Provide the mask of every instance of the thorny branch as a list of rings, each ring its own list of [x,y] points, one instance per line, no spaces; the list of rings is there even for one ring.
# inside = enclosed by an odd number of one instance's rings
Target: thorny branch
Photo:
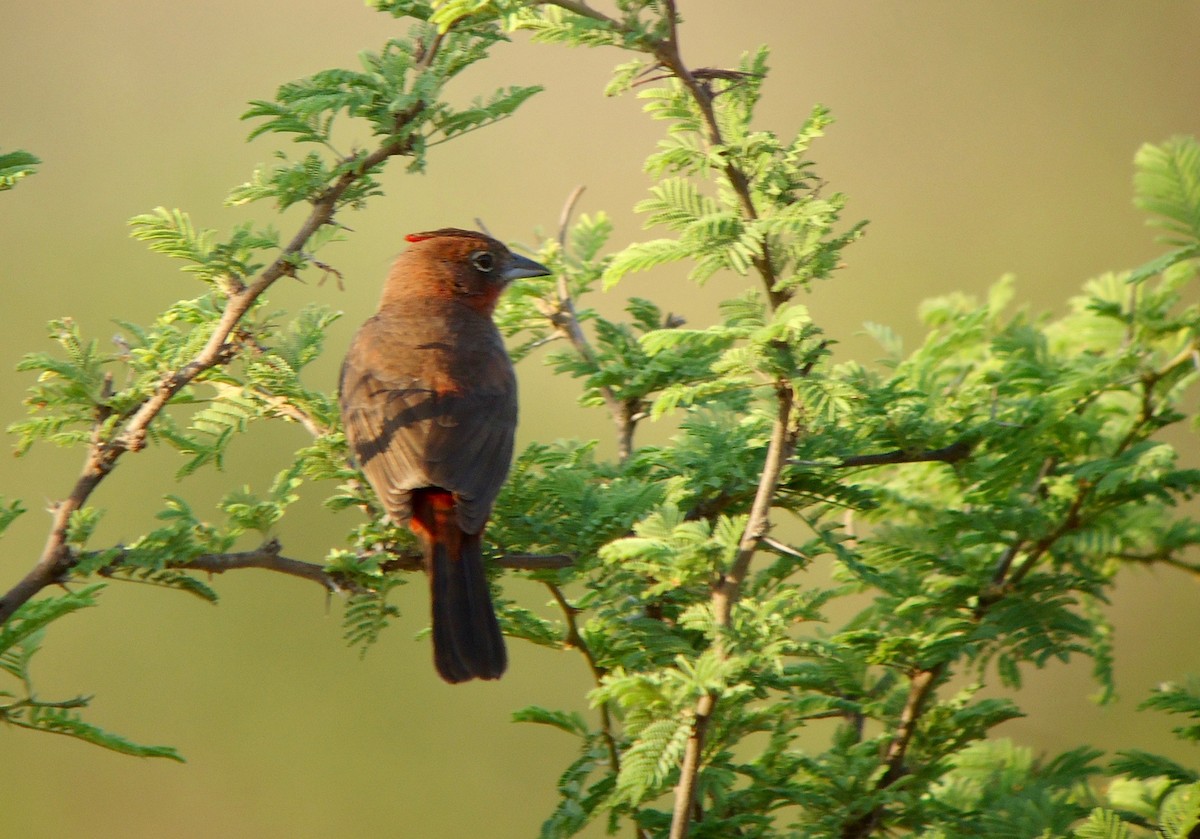
[[[988,613],[1037,563],[1060,539],[1080,526],[1080,513],[1089,495],[1088,488],[1081,488],[1056,528],[1029,546],[1018,565],[1017,558],[1025,548],[1027,539],[1018,538],[1005,550],[998,563],[990,585],[981,593],[973,616],[976,621],[982,621]],[[874,789],[879,792],[886,790],[904,776],[907,751],[916,733],[918,722],[935,687],[942,682],[949,669],[950,661],[946,660],[909,673],[909,692],[892,737],[885,750],[883,758],[885,770],[874,784]],[[841,830],[841,839],[865,839],[875,833],[885,815],[884,807],[877,804],[857,818],[846,823]],[[1054,467],[1049,459],[1036,480],[1035,492]]]
[[[778,410],[770,444],[749,517],[734,563],[713,587],[712,599],[718,628],[717,649],[723,642],[720,633],[726,629],[754,554],[767,535],[769,513],[783,468],[787,465],[798,434],[794,427],[796,393],[786,379],[776,383]],[[1018,584],[1061,538],[1078,528],[1091,491],[1084,487],[1064,512],[1060,525],[1040,537],[1018,538],[1000,556],[989,591],[983,592],[976,618],[981,620],[1006,591]],[[714,112],[712,79],[727,77],[705,70],[687,68],[680,51],[675,0],[663,0],[661,4],[667,28],[666,36],[639,46],[656,58],[665,75],[676,78],[688,90],[704,122],[710,147],[723,146],[723,137]],[[874,785],[876,793],[888,789],[906,774],[905,759],[929,700],[949,670],[949,661],[909,672],[909,692],[883,756],[884,768]],[[709,724],[720,696],[710,692],[699,699],[692,713],[693,721],[676,790],[670,838],[685,839],[690,822],[702,817],[695,793]],[[834,468],[856,468],[905,463],[928,462],[958,463],[973,454],[973,441],[962,439],[943,448],[922,452],[900,451],[844,457]],[[1139,424],[1144,429],[1156,421],[1150,392],[1162,380],[1188,364],[1200,366],[1200,352],[1192,345],[1162,367],[1142,378],[1144,401]],[[759,218],[746,173],[726,156],[722,172],[746,219]],[[775,288],[777,278],[767,239],[751,260],[765,287],[773,310],[789,300],[789,292]],[[865,839],[881,825],[887,812],[878,804],[843,826],[843,839]],[[620,31],[625,24],[577,0],[552,0],[548,3]],[[1049,461],[1035,485],[1040,486],[1058,464]],[[1134,561],[1164,561],[1159,557],[1128,557]],[[1134,440],[1141,431],[1133,429],[1121,449]],[[829,465],[803,462],[794,465]]]

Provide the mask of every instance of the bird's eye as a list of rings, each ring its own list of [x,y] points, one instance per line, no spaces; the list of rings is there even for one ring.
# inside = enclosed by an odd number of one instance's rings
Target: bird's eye
[[[479,251],[474,253],[470,256],[470,260],[474,267],[481,272],[488,273],[494,269],[495,263],[495,258],[489,251]]]

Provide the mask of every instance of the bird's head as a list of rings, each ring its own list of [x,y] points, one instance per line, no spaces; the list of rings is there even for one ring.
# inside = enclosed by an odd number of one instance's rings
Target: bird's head
[[[397,260],[392,270],[385,296],[419,294],[431,297],[453,297],[476,309],[491,313],[502,290],[515,279],[549,275],[550,271],[538,262],[512,252],[502,243],[483,233],[455,228],[443,228],[436,230],[410,234],[405,239],[412,245]]]

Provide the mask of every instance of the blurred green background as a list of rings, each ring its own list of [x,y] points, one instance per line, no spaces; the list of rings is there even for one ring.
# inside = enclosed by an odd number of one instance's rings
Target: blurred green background
[[[118,584],[104,593],[101,607],[56,625],[35,669],[43,699],[95,693],[89,719],[142,742],[175,744],[190,761],[185,765],[123,757],[63,738],[0,730],[0,837],[529,837],[554,805],[554,780],[574,755],[575,743],[558,731],[507,722],[511,711],[530,703],[580,709],[589,678],[580,656],[513,644],[510,674],[498,684],[443,685],[433,674],[427,644],[410,640],[426,619],[426,591],[418,579],[397,594],[404,616],[362,662],[340,640],[340,608],[309,583],[246,571],[214,581],[224,600],[218,609],[177,594]],[[1056,312],[1088,276],[1137,264],[1160,252],[1130,202],[1131,158],[1140,143],[1200,131],[1200,5],[1169,0],[1061,0],[1054,2],[682,0],[684,55],[695,66],[727,66],[760,42],[774,49],[759,125],[790,136],[816,101],[830,105],[839,122],[813,152],[830,187],[850,194],[847,219],[870,218],[867,239],[847,251],[848,269],[806,299],[844,357],[874,360],[877,350],[859,334],[863,320],[885,322],[916,341],[918,301],[953,290],[981,290],[1007,271],[1017,274],[1019,301]],[[222,209],[222,197],[275,149],[273,138],[246,145],[245,102],[269,97],[279,83],[329,67],[354,65],[357,50],[377,48],[402,26],[355,0],[212,0],[190,4],[110,0],[92,4],[5,3],[0,70],[0,150],[27,149],[45,160],[40,173],[0,197],[0,276],[5,296],[0,368],[8,371],[25,351],[47,350],[44,322],[67,314],[107,345],[116,318],[145,322],[174,300],[199,293],[192,280],[127,237],[126,219],[160,204],[189,210],[198,224],[225,229],[256,211]],[[501,239],[533,241],[537,227],[552,233],[565,195],[579,183],[588,187],[579,209],[613,215],[618,245],[642,235],[630,208],[648,186],[639,164],[662,129],[641,116],[637,101],[600,96],[616,51],[571,52],[530,44],[520,35],[454,89],[462,101],[507,84],[542,83],[549,88],[509,121],[434,150],[426,176],[386,175],[387,196],[344,221],[357,232],[321,255],[345,276],[346,284],[282,281],[271,304],[292,310],[310,300],[346,311],[311,379],[331,388],[348,335],[374,307],[381,279],[405,232],[483,220]],[[1195,581],[1166,571],[1130,570],[1113,605],[1120,705],[1091,706],[1086,662],[1033,673],[1021,702],[1031,716],[1000,731],[1040,750],[1083,744],[1161,748],[1195,764],[1197,755],[1170,745],[1168,720],[1131,713],[1152,684],[1200,670]],[[267,485],[303,432],[276,427],[239,444],[225,477],[175,483],[176,458],[158,451],[127,459],[94,500],[109,509],[98,545],[144,530],[163,493],[180,493],[201,509],[235,484]],[[80,455],[42,447],[0,468],[0,495],[23,498],[31,511],[10,530],[0,555],[0,586],[6,588],[32,564],[46,535],[45,504],[69,491]],[[602,416],[577,409],[572,384],[550,378],[535,357],[523,365],[522,440],[609,434]],[[629,277],[602,305],[612,309],[636,293],[701,324],[740,281],[718,277],[699,295],[674,271]],[[317,561],[349,525],[307,498],[277,533],[289,555]],[[26,376],[0,374],[0,421],[19,419]],[[545,597],[536,586],[512,577],[509,589],[540,609]],[[347,129],[345,146],[371,142],[363,129]],[[1194,434],[1175,438],[1197,460]]]

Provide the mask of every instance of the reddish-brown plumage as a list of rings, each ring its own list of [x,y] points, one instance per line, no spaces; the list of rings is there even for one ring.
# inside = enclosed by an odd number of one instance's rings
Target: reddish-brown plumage
[[[353,340],[342,369],[339,389],[342,415],[350,448],[388,515],[398,523],[407,524],[422,541],[431,588],[434,658],[439,674],[449,682],[498,678],[506,667],[506,654],[483,571],[481,535],[510,464],[517,414],[515,374],[491,315],[501,292],[512,279],[549,274],[543,265],[512,253],[501,243],[480,233],[448,228],[409,235],[410,248],[396,260],[385,285],[378,313],[365,322]]]

